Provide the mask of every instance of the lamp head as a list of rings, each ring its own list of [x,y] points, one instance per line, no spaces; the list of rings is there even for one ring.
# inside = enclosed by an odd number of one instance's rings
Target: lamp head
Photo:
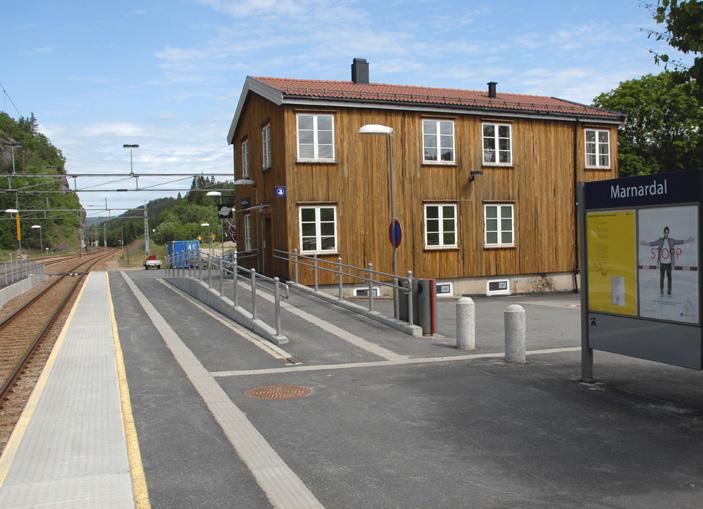
[[[376,124],[367,124],[358,129],[359,134],[384,134],[389,135],[393,133],[393,129],[392,127]]]

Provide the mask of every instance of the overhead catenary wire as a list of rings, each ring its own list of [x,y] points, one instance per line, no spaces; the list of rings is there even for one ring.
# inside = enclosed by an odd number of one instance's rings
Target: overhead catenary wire
[[[2,90],[4,95],[10,102],[14,108],[20,118],[22,115],[11,97],[7,91],[2,83],[0,81],[0,87]]]

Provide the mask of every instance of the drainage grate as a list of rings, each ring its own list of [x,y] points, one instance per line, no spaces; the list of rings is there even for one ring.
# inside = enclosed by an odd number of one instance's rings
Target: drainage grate
[[[252,399],[273,400],[283,400],[301,398],[307,397],[312,393],[312,389],[304,386],[282,385],[273,385],[269,386],[258,387],[249,389],[245,392],[245,396]]]

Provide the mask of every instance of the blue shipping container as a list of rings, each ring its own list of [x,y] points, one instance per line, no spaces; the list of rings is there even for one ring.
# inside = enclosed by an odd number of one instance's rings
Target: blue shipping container
[[[178,240],[168,242],[167,249],[167,253],[172,262],[171,267],[176,268],[187,268],[189,259],[192,266],[197,266],[200,247],[200,242],[197,240]]]

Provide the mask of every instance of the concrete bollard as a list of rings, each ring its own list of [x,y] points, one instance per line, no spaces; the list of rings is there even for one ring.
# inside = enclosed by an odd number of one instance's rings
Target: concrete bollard
[[[456,304],[456,348],[464,350],[473,350],[476,348],[475,341],[475,302],[469,297],[461,297]]]
[[[524,363],[526,358],[525,348],[526,326],[526,314],[523,307],[515,304],[507,306],[504,311],[505,337],[505,361],[509,363]]]

